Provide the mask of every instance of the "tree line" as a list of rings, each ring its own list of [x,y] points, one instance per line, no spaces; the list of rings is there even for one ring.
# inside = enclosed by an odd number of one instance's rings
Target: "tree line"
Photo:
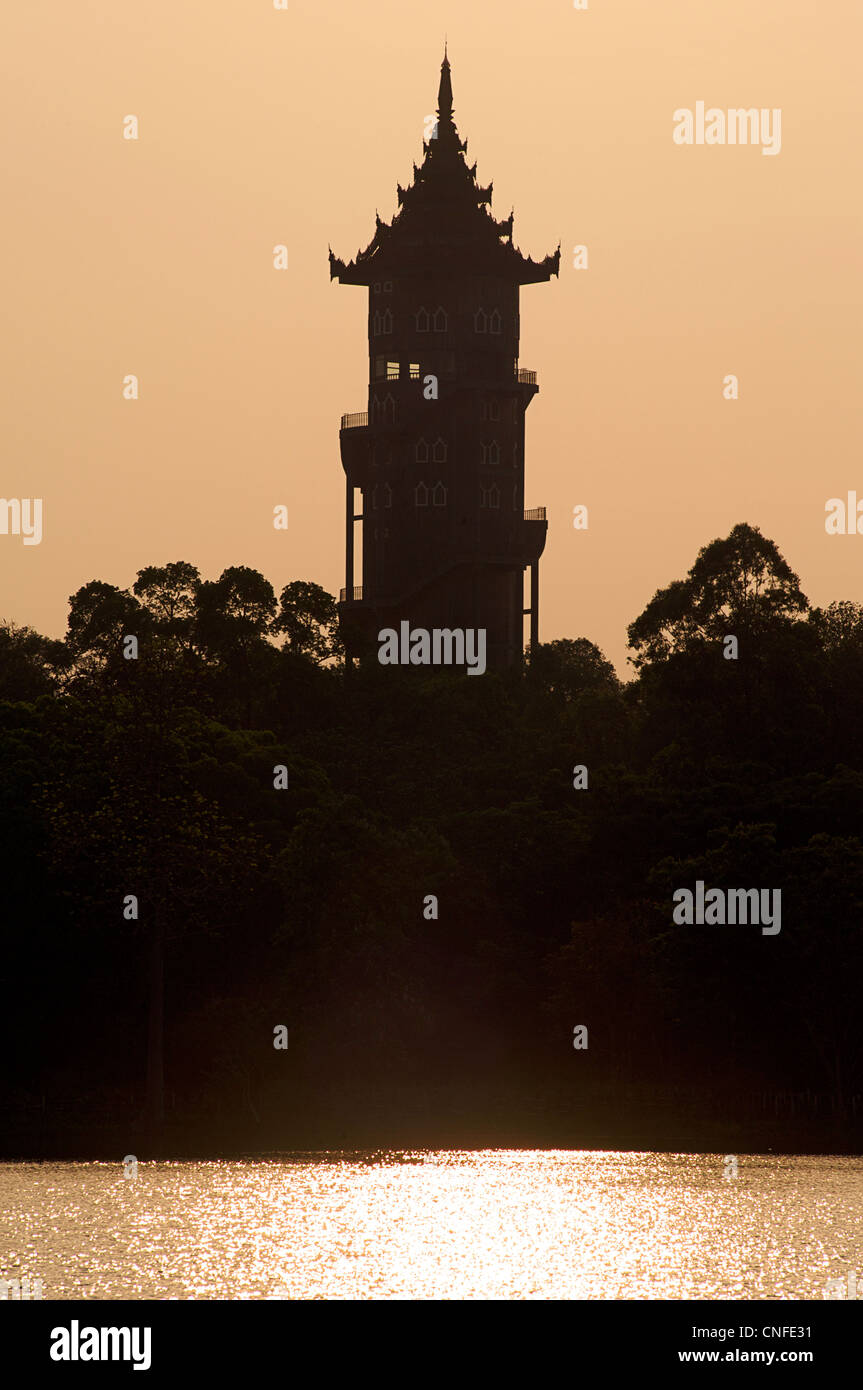
[[[578,1138],[585,1124],[665,1085],[721,1098],[728,1124],[747,1127],[739,1096],[759,1089],[823,1094],[842,1136],[854,1135],[863,1075],[857,997],[863,954],[863,731],[863,606],[848,600],[813,609],[775,543],[743,523],[701,550],[688,574],[657,593],[628,628],[633,678],[622,682],[600,650],[584,637],[541,643],[516,670],[472,680],[449,671],[363,665],[346,671],[334,599],[316,584],[294,581],[278,595],[259,572],[234,566],[210,582],[185,562],[143,568],[127,591],[96,580],[72,595],[62,642],[7,621],[0,629],[0,828],[4,850],[5,1108],[12,1153],[89,1143],[109,1125],[225,1135],[306,1148],[313,1116],[362,1107],[371,1132],[412,1095],[431,1124],[465,1086],[507,1143],[516,1092],[544,1116],[545,1132]],[[675,926],[671,894],[700,880],[711,886],[782,890],[782,932],[773,938],[747,927]],[[277,1027],[289,1029],[287,1052],[272,1046]],[[573,1049],[575,1027],[587,1028],[587,1048]]]

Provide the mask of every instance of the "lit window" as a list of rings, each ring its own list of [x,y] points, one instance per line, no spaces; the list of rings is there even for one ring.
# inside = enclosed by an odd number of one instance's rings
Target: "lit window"
[[[399,379],[400,370],[398,361],[388,360],[386,366],[386,379],[390,381],[397,380]]]
[[[419,380],[420,376],[420,363],[409,363],[409,375],[411,380]]]

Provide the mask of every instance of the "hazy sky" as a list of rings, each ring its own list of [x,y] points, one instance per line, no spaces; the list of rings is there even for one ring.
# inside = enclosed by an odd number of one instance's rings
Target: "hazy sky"
[[[343,476],[337,446],[340,413],[366,408],[365,291],[329,282],[327,246],[348,260],[372,238],[375,210],[389,220],[435,105],[444,34],[448,34],[457,123],[500,218],[515,208],[515,243],[538,259],[562,243],[561,277],[521,292],[521,364],[539,372],[540,393],[528,410],[526,507],[547,505],[550,531],[542,568],[542,638],[588,636],[625,671],[625,628],[659,587],[686,573],[700,546],[746,519],[776,539],[813,602],[863,597],[863,538],[825,534],[825,501],[863,487],[861,456],[861,170],[863,7],[858,0],[591,0],[583,13],[568,0],[439,0],[291,0],[285,13],[266,0],[21,0],[5,8],[0,63],[3,193],[2,495],[44,499],[44,540],[36,547],[0,534],[0,615],[57,636],[65,630],[68,595],[94,577],[126,587],[141,566],[185,558],[212,579],[229,563],[259,568],[278,590],[292,578],[313,579],[335,593],[343,580]],[[781,108],[781,148],[674,144],[674,112],[700,101],[717,108]],[[589,531],[572,530],[574,505],[589,506]],[[272,529],[275,505],[289,506],[288,532]],[[589,270],[573,269],[573,245],[588,246]],[[127,374],[139,376],[140,400],[122,399]],[[723,378],[738,375],[740,400],[723,399]],[[273,269],[275,244],[288,245],[289,270]],[[127,114],[140,120],[139,140],[122,139]]]

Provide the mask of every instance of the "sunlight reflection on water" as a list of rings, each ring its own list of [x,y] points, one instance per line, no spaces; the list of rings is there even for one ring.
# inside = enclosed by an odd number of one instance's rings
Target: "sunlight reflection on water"
[[[740,1155],[737,1180],[724,1179],[723,1155],[492,1150],[376,1154],[293,1154],[236,1162],[140,1163],[136,1179],[125,1179],[122,1164],[0,1164],[0,1276],[42,1278],[45,1299],[425,1298],[822,1299],[827,1281],[855,1271],[863,1283],[863,1159]]]

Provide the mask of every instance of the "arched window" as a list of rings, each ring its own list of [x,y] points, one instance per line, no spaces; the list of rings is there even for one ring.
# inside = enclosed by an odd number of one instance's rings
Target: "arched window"
[[[387,483],[383,484],[384,490],[384,508],[392,508],[392,497],[393,495],[391,486]],[[385,530],[384,534],[388,536],[388,531]]]
[[[433,446],[433,451],[432,456],[434,462],[445,462],[447,458],[447,444],[442,438],[438,437]]]
[[[500,334],[502,321],[501,316],[498,310],[494,309],[489,317],[489,332],[493,334]]]
[[[378,489],[375,485],[372,490],[372,510],[377,509],[378,503],[377,499],[378,497]]]
[[[481,456],[483,464],[496,465],[500,463],[500,447],[496,440],[490,441],[483,441],[481,445],[482,454]]]
[[[492,398],[489,402],[489,419],[493,421],[498,421],[500,418],[500,401],[496,398]]]
[[[395,400],[391,393],[388,393],[384,399],[383,412],[384,423],[395,423],[396,413],[396,405]]]
[[[474,315],[474,322],[475,332],[480,333],[486,333],[488,324],[487,315],[483,309],[478,309]]]
[[[434,332],[445,332],[447,329],[447,315],[445,310],[439,306],[434,313]]]
[[[500,505],[500,493],[497,485],[493,483],[489,486],[480,486],[480,504],[481,508],[499,509]]]
[[[430,317],[428,311],[422,307],[416,311],[416,326],[417,332],[428,332],[430,327]]]
[[[424,463],[428,461],[429,457],[429,450],[428,445],[424,438],[420,438],[417,442],[415,448],[415,460],[419,463]]]
[[[380,332],[383,334],[391,334],[393,330],[393,315],[390,309],[386,308],[381,315],[381,325]]]
[[[434,487],[432,497],[434,507],[442,507],[446,506],[447,490],[441,481],[438,481]]]
[[[428,489],[424,482],[419,482],[415,488],[415,507],[428,507]]]
[[[379,311],[375,311],[373,318],[373,325],[372,329],[373,335],[378,336],[381,332],[381,316]]]

